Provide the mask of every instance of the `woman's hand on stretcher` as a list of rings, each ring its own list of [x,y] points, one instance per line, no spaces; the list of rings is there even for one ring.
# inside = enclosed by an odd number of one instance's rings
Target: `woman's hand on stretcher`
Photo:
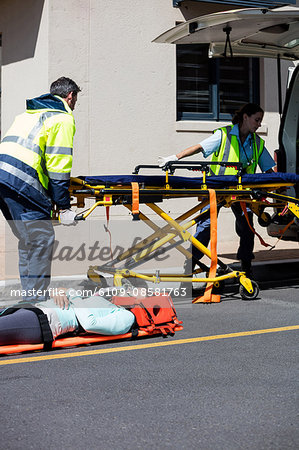
[[[172,155],[167,157],[161,157],[161,155],[158,159],[158,163],[159,167],[163,167],[167,164],[166,163],[173,161],[177,161],[178,159],[176,155]]]
[[[167,162],[176,161],[177,161],[183,158],[191,156],[198,153],[203,152],[203,148],[199,143],[195,145],[187,148],[175,155],[171,155],[167,157],[161,157],[161,155],[158,159],[158,163],[159,167],[164,167]]]

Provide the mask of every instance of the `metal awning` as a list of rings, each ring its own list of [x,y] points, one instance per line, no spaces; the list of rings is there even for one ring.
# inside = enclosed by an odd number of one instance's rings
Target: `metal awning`
[[[296,5],[296,0],[271,0],[273,1],[267,0],[258,1],[256,0],[222,0],[221,3],[229,4],[233,6],[234,5],[242,7],[264,7],[271,8],[280,6],[291,5]],[[175,7],[179,7],[186,0],[173,0],[173,6]],[[202,2],[202,1],[210,3],[220,3],[220,0],[190,0],[193,1]]]

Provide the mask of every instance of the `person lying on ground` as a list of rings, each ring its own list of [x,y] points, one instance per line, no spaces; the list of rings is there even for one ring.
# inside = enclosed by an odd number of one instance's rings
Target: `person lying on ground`
[[[102,297],[96,295],[83,299],[78,295],[74,289],[69,289],[64,296],[59,295],[59,304],[52,298],[46,301],[35,304],[33,305],[45,315],[51,331],[54,340],[69,333],[91,333],[105,335],[120,335],[129,332],[135,320],[134,314],[122,307],[113,304]],[[18,308],[17,305],[15,309],[11,314],[5,315],[5,310],[0,310],[0,345],[35,344],[42,343],[43,340],[40,322],[36,313],[32,310],[25,307]]]

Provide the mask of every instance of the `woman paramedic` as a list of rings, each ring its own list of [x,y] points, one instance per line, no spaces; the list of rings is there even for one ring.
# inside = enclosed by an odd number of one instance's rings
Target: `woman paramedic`
[[[243,172],[253,174],[256,170],[258,165],[262,172],[272,172],[275,162],[265,147],[264,142],[256,133],[257,129],[261,126],[264,112],[259,105],[252,103],[248,103],[235,113],[231,125],[217,129],[212,136],[193,146],[189,147],[177,154],[166,157],[159,157],[158,162],[159,166],[163,167],[167,162],[174,161],[200,153],[206,158],[212,155],[212,161],[227,162],[241,162],[243,165]],[[249,278],[252,277],[252,271],[251,262],[254,257],[253,251],[254,245],[254,235],[249,226],[239,203],[235,203],[231,207],[236,219],[236,231],[240,239],[237,257],[241,262],[241,268]],[[194,235],[203,245],[207,246],[210,239],[210,218],[198,222],[196,231]],[[215,165],[214,175],[231,175],[237,173],[233,167],[224,167]],[[199,250],[193,247],[192,252],[192,272],[196,264],[196,260],[200,260],[203,255]],[[253,213],[248,209],[249,221],[252,227],[253,221]]]

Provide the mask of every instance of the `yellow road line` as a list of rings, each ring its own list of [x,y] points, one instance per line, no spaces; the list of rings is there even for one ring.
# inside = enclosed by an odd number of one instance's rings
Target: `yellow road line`
[[[127,346],[112,348],[99,349],[76,352],[59,354],[53,354],[12,359],[0,361],[0,365],[18,364],[23,363],[59,359],[69,358],[81,356],[91,356],[95,355],[113,353],[127,351],[161,347],[185,344],[221,339],[242,337],[263,334],[285,331],[298,330],[299,328],[299,324],[294,326],[290,326],[266,329],[240,332],[192,338],[183,339],[145,344],[138,344]]]

